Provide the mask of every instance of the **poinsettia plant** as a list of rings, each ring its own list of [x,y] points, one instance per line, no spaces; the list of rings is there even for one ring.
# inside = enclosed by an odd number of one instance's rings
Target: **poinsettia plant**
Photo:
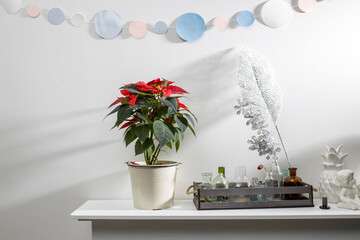
[[[136,83],[127,84],[119,89],[123,96],[119,98],[110,105],[109,108],[116,106],[106,117],[117,112],[117,119],[113,128],[125,129],[124,136],[124,141],[127,146],[136,140],[135,145],[135,155],[143,154],[147,165],[157,165],[159,155],[165,145],[171,149],[174,147],[178,151],[180,143],[184,136],[185,131],[189,128],[195,136],[194,125],[197,120],[193,113],[183,104],[179,100],[183,95],[189,93],[181,88],[171,84],[175,83],[164,79],[158,78],[147,83],[140,81]]]

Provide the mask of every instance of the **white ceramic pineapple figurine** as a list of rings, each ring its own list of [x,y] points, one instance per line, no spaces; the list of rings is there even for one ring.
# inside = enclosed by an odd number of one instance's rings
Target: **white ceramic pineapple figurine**
[[[340,201],[339,197],[336,192],[331,183],[332,183],[336,176],[337,172],[343,168],[343,161],[349,154],[341,152],[342,144],[335,149],[334,147],[330,147],[326,146],[327,152],[321,154],[324,159],[323,163],[324,169],[320,176],[320,194],[324,197],[328,197],[328,202],[333,203],[337,203]]]

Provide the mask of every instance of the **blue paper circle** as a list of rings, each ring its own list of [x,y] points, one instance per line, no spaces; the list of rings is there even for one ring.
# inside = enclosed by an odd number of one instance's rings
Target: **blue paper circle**
[[[103,10],[96,15],[94,23],[95,32],[102,38],[106,39],[110,39],[114,38],[118,36],[122,30],[123,25],[121,17],[115,12],[110,10]]]
[[[194,41],[200,38],[204,33],[206,28],[205,27],[205,23],[202,17],[199,15],[195,13],[187,13],[180,16],[176,23],[176,31],[179,37],[185,41],[190,41],[188,42]]]
[[[63,11],[59,8],[56,7],[51,9],[48,12],[48,20],[51,24],[55,25],[59,25],[60,24],[65,20],[65,16]]]
[[[247,27],[253,24],[255,19],[254,14],[248,11],[242,11],[237,14],[236,18],[238,25],[242,26],[243,27]]]
[[[154,27],[154,31],[156,34],[160,34],[161,35],[167,33],[168,29],[168,27],[166,23],[162,21],[159,21],[155,23]]]

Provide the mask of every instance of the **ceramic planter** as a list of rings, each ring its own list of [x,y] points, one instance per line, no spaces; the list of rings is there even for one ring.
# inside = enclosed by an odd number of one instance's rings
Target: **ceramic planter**
[[[176,179],[176,175],[179,163],[170,161],[159,161],[157,165],[148,165],[144,162],[127,162],[128,167],[130,174],[132,188],[133,202],[135,208],[140,209],[149,210],[164,209],[172,207],[174,202],[174,196]]]

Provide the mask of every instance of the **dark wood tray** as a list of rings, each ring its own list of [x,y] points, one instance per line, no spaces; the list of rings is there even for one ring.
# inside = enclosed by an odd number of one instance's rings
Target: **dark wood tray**
[[[258,188],[244,188],[222,189],[200,189],[199,187],[201,183],[194,182],[193,187],[194,188],[193,195],[193,201],[195,205],[198,210],[205,210],[228,209],[240,209],[263,208],[277,208],[300,207],[314,207],[313,200],[313,189],[312,185],[305,183],[301,186],[291,187],[280,187]],[[300,194],[303,196],[299,199],[285,200],[261,201],[239,202],[226,201],[224,202],[204,202],[200,201],[201,198],[207,196],[226,196],[249,195],[271,195],[273,194]]]

